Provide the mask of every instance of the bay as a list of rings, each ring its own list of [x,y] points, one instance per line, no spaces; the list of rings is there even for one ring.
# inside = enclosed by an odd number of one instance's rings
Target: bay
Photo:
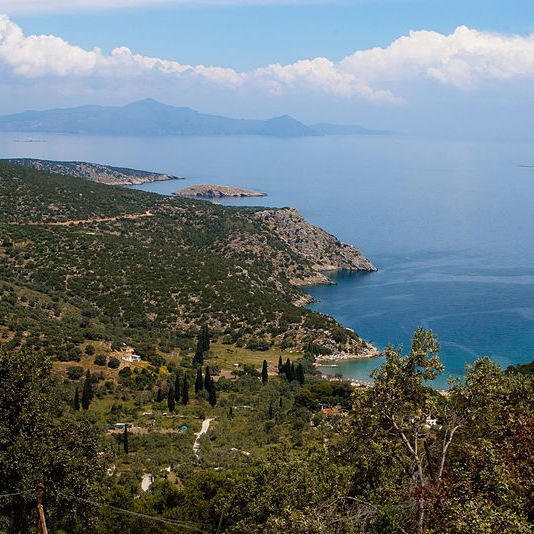
[[[26,134],[0,133],[1,157],[31,157],[62,160],[81,160],[162,172],[184,176],[186,180],[143,184],[139,189],[167,194],[187,185],[210,183],[255,189],[267,193],[268,197],[228,201],[224,203],[297,207],[308,220],[361,249],[379,268],[378,273],[338,273],[335,285],[307,289],[319,301],[310,307],[332,316],[382,349],[389,343],[408,345],[416,326],[431,328],[439,337],[447,373],[459,375],[478,357],[487,355],[503,366],[529,362],[534,356],[534,208],[534,169],[520,166],[534,162],[534,150],[530,143],[417,138],[405,136],[351,136],[280,139],[256,137],[183,137],[165,138],[103,137],[41,134],[42,142],[16,142]],[[325,372],[364,380],[380,360],[338,362],[338,367],[325,368]]]

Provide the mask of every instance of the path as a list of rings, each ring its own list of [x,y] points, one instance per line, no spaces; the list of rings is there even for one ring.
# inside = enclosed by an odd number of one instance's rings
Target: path
[[[197,458],[199,457],[199,453],[200,445],[199,440],[202,435],[206,433],[209,429],[210,423],[215,419],[213,418],[207,418],[209,419],[205,419],[202,423],[201,430],[195,435],[197,436],[193,445],[193,451]]]
[[[7,224],[14,225],[39,225],[58,226],[75,225],[79,224],[99,222],[114,221],[120,219],[134,219],[153,216],[153,214],[149,211],[139,214],[127,214],[109,217],[100,218],[96,218],[81,220],[72,220],[56,222],[25,222],[21,223],[15,222],[10,222]]]

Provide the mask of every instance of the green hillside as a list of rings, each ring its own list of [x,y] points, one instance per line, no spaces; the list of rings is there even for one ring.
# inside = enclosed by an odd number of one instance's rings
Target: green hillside
[[[252,215],[252,210],[234,209],[186,199],[164,197],[135,190],[104,185],[0,163],[0,270],[3,296],[0,305],[4,318],[1,329],[10,346],[29,345],[54,357],[72,348],[72,335],[80,342],[97,339],[131,344],[148,339],[165,351],[187,345],[203,323],[209,323],[212,329],[230,337],[232,342],[246,344],[253,340],[300,349],[307,343],[324,341],[355,353],[365,345],[356,335],[338,325],[330,318],[293,305],[302,295],[302,291],[289,283],[288,277],[304,276],[311,271],[310,262],[297,254]],[[233,246],[236,239],[244,246]]]

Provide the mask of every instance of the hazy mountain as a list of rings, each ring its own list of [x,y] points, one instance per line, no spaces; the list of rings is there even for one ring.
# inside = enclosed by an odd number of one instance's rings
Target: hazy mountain
[[[390,131],[370,129],[357,125],[332,124],[328,123],[319,123],[310,125],[313,130],[323,135],[388,135],[394,133]]]
[[[313,129],[286,115],[266,120],[258,120],[236,119],[215,115],[204,114],[187,107],[176,107],[158,102],[152,99],[146,99],[120,107],[114,107],[92,105],[70,108],[39,111],[29,111],[0,117],[0,131],[71,133],[102,135],[141,135],[145,136],[166,135],[191,135],[195,136],[224,135],[257,135],[291,137],[323,135]]]

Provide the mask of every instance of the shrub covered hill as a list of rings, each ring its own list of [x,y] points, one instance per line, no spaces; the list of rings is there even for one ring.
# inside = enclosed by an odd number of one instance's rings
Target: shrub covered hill
[[[49,355],[67,358],[69,353],[76,353],[76,344],[90,339],[131,344],[149,340],[163,352],[190,346],[203,324],[209,324],[212,331],[224,336],[227,343],[267,347],[275,343],[285,348],[301,349],[305,344],[313,344],[320,351],[365,354],[372,349],[352,331],[344,328],[331,318],[298,306],[310,300],[298,286],[329,280],[318,270],[322,268],[376,269],[359,251],[306,222],[296,210],[237,209],[189,199],[165,197],[136,190],[106,185],[0,162],[0,275],[3,283],[0,289],[1,341],[11,349],[26,346]]]

